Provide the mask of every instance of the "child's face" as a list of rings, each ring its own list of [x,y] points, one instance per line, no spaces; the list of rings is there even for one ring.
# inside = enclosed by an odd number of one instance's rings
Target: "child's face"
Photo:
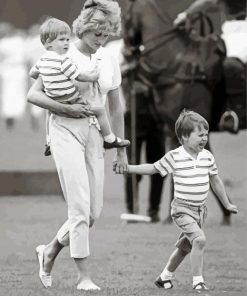
[[[47,48],[50,50],[54,51],[59,54],[64,54],[68,51],[69,47],[70,39],[70,34],[68,33],[58,34],[57,38],[52,41],[47,43]]]
[[[193,154],[197,154],[202,151],[207,143],[208,139],[208,130],[206,130],[203,125],[199,126],[195,126],[194,131],[188,136],[183,136],[183,144],[185,149]]]

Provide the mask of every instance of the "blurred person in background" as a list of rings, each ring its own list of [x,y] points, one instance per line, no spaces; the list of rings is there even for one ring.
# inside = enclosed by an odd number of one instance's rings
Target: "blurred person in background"
[[[100,77],[102,77],[100,92],[97,84],[85,82],[78,82],[78,86],[81,96],[78,101],[70,105],[60,103],[47,97],[43,91],[42,79],[38,78],[29,92],[28,97],[29,102],[48,110],[52,113],[50,125],[51,150],[57,169],[63,193],[68,206],[68,219],[58,232],[52,241],[45,245],[37,246],[37,251],[40,269],[39,276],[42,283],[46,288],[51,287],[52,283],[51,272],[55,259],[63,247],[70,245],[70,255],[74,260],[78,270],[78,279],[77,290],[101,290],[91,279],[88,268],[88,258],[90,254],[89,243],[89,229],[100,215],[103,204],[104,158],[103,140],[99,130],[97,119],[84,105],[84,100],[89,100],[99,96],[103,101],[103,94],[107,95],[112,125],[117,136],[123,138],[124,132],[124,119],[121,105],[119,99],[118,88],[121,82],[121,75],[119,66],[107,50],[102,47],[110,35],[119,35],[121,28],[120,8],[117,2],[106,0],[87,0],[80,14],[73,24],[73,31],[78,39],[70,45],[68,55],[81,68],[90,63],[94,57],[101,59]],[[120,172],[126,169],[127,161],[126,153],[124,148],[118,148],[115,159],[116,169]]]
[[[16,28],[11,24],[5,24],[4,35],[0,40],[1,71],[1,115],[5,120],[7,128],[10,129],[12,128],[16,119],[20,119],[24,114],[26,106],[27,80],[27,73],[25,57],[25,38],[26,36],[24,31]]]
[[[216,85],[215,91],[213,97],[215,101],[212,106],[212,125],[217,124],[216,131],[221,130],[225,130],[235,134],[241,129],[247,128],[246,121],[246,56],[246,46],[244,40],[246,40],[246,13],[247,5],[245,0],[238,0],[234,1],[228,0],[196,0],[185,10],[178,14],[174,21],[174,26],[178,27],[186,23],[188,19],[190,19],[193,14],[200,13],[206,13],[211,10],[219,10],[220,30],[222,40],[224,40],[226,54],[222,62],[222,75],[221,84]],[[218,203],[223,213],[222,225],[230,225],[231,221],[230,219],[231,215],[222,205],[222,203],[217,199]],[[218,116],[220,113],[213,108],[219,108],[222,114],[220,119]],[[227,111],[223,113],[223,112],[226,107]],[[218,105],[222,104],[223,108]]]
[[[40,24],[36,23],[34,24],[33,24],[28,28],[27,35],[25,52],[26,56],[27,70],[29,72],[31,68],[37,61],[42,54],[44,54],[45,50],[40,40],[40,33],[39,35],[40,28]],[[34,130],[38,129],[39,127],[39,121],[44,118],[44,109],[40,108],[37,106],[33,105],[29,105],[30,112],[31,116],[31,125]],[[31,85],[31,80],[29,76],[28,77],[28,87],[32,86]]]
[[[226,110],[223,114],[220,121],[220,129],[228,131],[232,133],[238,133],[239,129],[247,129],[246,111],[247,85],[247,23],[246,14],[243,10],[234,20],[229,20],[224,22],[222,28],[222,38],[225,40],[227,56],[223,63],[226,92]]]
[[[146,145],[146,156],[148,162],[152,162],[165,152],[165,148],[172,149],[177,147],[178,143],[173,130],[176,119],[183,108],[192,109],[202,114],[210,124],[212,131],[214,122],[218,119],[221,108],[221,103],[224,93],[217,94],[221,88],[223,77],[223,62],[226,55],[224,41],[220,37],[210,17],[206,13],[207,9],[216,10],[220,14],[222,9],[218,1],[202,0],[195,1],[184,12],[178,13],[177,5],[172,0],[165,1],[135,0],[129,2],[129,8],[125,20],[125,59],[130,66],[136,64],[136,68],[128,74],[126,80],[122,84],[125,90],[124,94],[127,99],[126,128],[126,133],[130,132],[130,108],[131,96],[128,90],[131,82],[136,100],[136,116],[137,126],[136,163],[140,163],[140,154],[142,142],[148,141]],[[149,206],[148,213],[154,221],[160,219],[157,215],[160,205],[163,180],[156,179],[156,183],[151,179],[151,188],[149,196]],[[131,176],[126,176],[126,205],[129,212],[133,211],[133,202],[132,181]],[[222,224],[230,224],[230,212],[225,209],[219,201],[223,214]],[[219,106],[215,107],[214,94]],[[164,222],[171,222],[170,215]],[[202,9],[205,14],[199,13]],[[153,219],[151,213],[155,213]]]

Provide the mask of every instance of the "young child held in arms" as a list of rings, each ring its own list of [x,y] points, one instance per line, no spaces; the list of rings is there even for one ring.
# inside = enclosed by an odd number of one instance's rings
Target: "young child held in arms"
[[[44,85],[44,90],[47,96],[59,102],[70,104],[76,103],[80,95],[80,94],[74,82],[74,80],[85,82],[97,82],[99,77],[99,67],[97,63],[93,67],[85,69],[81,72],[78,68],[66,54],[69,49],[71,30],[68,24],[56,18],[48,18],[42,25],[40,29],[40,39],[47,51],[46,52],[31,69],[29,75],[36,80],[40,74]],[[97,117],[104,140],[104,146],[106,149],[123,147],[129,146],[130,141],[116,137],[113,133],[111,128],[105,108],[99,101],[97,104],[91,105],[85,99],[85,104],[88,104],[88,110],[92,111]],[[48,114],[46,123],[47,133],[47,143],[45,153],[46,156],[51,154],[49,142],[49,116]]]
[[[145,174],[150,175],[157,173],[164,177],[168,174],[172,174],[174,182],[174,199],[172,203],[171,214],[174,222],[181,232],[174,251],[171,255],[166,266],[160,275],[155,281],[155,285],[161,288],[169,289],[173,287],[172,281],[175,279],[175,271],[182,262],[186,255],[190,253],[191,264],[193,279],[193,289],[198,290],[207,290],[202,273],[203,269],[203,256],[206,240],[204,232],[201,228],[206,217],[207,211],[205,204],[209,189],[209,184],[218,196],[227,210],[233,213],[237,213],[238,211],[236,206],[230,203],[225,190],[223,182],[219,176],[214,157],[209,151],[204,148],[207,143],[209,127],[208,123],[200,114],[187,110],[183,110],[176,122],[175,127],[176,134],[181,144],[178,148],[170,151],[161,159],[153,164],[129,165],[125,173]]]

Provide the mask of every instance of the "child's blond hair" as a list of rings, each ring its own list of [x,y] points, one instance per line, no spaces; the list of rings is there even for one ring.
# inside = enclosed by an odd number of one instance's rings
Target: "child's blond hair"
[[[190,136],[190,134],[194,131],[196,126],[200,130],[202,126],[207,130],[209,130],[209,125],[206,119],[199,114],[191,110],[183,109],[178,118],[175,124],[175,131],[178,139],[181,144],[183,144],[183,140],[182,137],[185,136]]]
[[[45,22],[41,25],[40,30],[40,39],[43,45],[45,45],[47,41],[50,42],[51,42],[57,38],[60,34],[67,34],[65,33],[71,34],[71,30],[68,24],[65,22],[56,18],[50,17],[45,20]]]

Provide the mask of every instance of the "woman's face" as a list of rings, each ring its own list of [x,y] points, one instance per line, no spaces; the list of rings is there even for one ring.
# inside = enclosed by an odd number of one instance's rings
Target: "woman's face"
[[[88,31],[84,32],[82,38],[92,53],[96,52],[97,51],[99,47],[103,46],[106,42],[109,36],[110,35],[106,32],[105,32],[93,30],[92,31]]]

